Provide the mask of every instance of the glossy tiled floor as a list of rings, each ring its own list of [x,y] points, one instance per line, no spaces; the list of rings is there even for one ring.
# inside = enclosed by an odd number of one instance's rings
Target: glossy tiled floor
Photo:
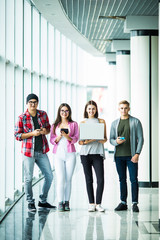
[[[73,179],[73,183],[71,201],[71,212],[45,211],[37,211],[36,214],[28,213],[26,209],[28,205],[23,197],[11,211],[6,218],[0,225],[0,240],[19,240],[23,239],[27,240],[31,239],[50,240],[116,240],[155,240],[160,239],[160,236],[158,230],[158,189],[140,189],[139,205],[140,211],[139,213],[134,213],[131,211],[130,190],[129,186],[128,211],[118,213],[113,210],[119,202],[119,184],[115,166],[112,160],[112,156],[108,156],[105,162],[105,187],[102,205],[106,209],[105,213],[94,212],[90,214],[87,210],[88,205],[86,192],[84,178],[79,158],[77,158],[77,164]],[[55,184],[53,183],[48,197],[49,202],[58,205],[55,196]],[[41,187],[41,183],[40,183],[34,187],[34,193],[37,204],[39,191]]]

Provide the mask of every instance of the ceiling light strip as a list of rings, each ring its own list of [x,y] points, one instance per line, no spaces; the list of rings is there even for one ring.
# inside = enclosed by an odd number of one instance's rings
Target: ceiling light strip
[[[83,0],[83,9],[81,21],[81,30],[80,30],[82,34],[83,24],[85,11],[85,0]]]
[[[108,22],[107,20],[104,27],[103,25],[103,30],[101,30],[101,38],[104,39],[109,38],[110,40],[111,36],[111,34],[110,32],[109,36],[107,35],[110,29],[110,28],[112,29],[111,33],[112,31],[113,33],[113,28],[115,32],[115,26],[116,24],[120,24],[119,23],[112,20],[109,22],[111,22],[110,24],[107,32],[105,31],[106,27],[106,26],[108,23]],[[116,8],[116,12],[114,12],[115,17],[117,15],[118,15],[117,13],[123,1],[124,0],[121,0]],[[108,14],[112,16],[113,15],[112,12],[116,5],[115,4],[118,2],[114,1],[114,5],[113,4],[111,11],[110,9],[110,14]],[[114,26],[112,28],[111,28],[112,25],[113,24]]]
[[[93,23],[91,24],[88,36],[89,39],[92,39],[92,37],[93,36],[96,28],[98,24],[98,16],[99,16],[102,9],[102,8],[104,1],[104,0],[101,1],[101,6],[100,4],[99,12],[97,17],[95,16],[97,8],[98,8],[98,0],[96,0],[96,2],[93,15],[91,23],[92,22],[94,21],[92,20],[96,20],[96,23],[94,25],[94,31],[90,31],[92,30]],[[91,37],[91,32],[92,34],[92,35]]]
[[[91,12],[90,9],[91,11],[91,4],[92,0],[90,0],[89,5],[88,14],[87,15],[87,19],[85,25],[84,35],[86,36],[86,33],[88,28],[88,24],[89,16]]]

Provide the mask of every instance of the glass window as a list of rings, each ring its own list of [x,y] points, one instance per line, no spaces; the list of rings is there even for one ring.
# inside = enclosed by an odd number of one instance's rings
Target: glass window
[[[14,177],[15,179],[14,172],[14,135],[10,133],[13,133],[14,125],[14,104],[11,103],[14,103],[14,69],[13,65],[9,64],[7,64],[6,67],[6,102],[5,106],[6,110],[6,114],[5,118],[6,124],[6,147],[5,157],[6,163],[5,167],[6,173],[6,180],[5,178],[6,186],[6,198],[8,198],[12,200],[13,202],[14,198]]]
[[[37,72],[38,74],[39,72],[39,14],[35,8],[33,8],[33,70]]]
[[[6,121],[5,117],[6,113],[5,100],[5,63],[0,57],[0,88],[1,90],[0,99],[1,113],[3,117],[0,117],[0,126],[4,126],[1,129],[1,133],[0,144],[1,148],[0,153],[1,164],[0,171],[0,187],[1,191],[0,198],[0,209],[3,211],[5,211],[5,154],[6,132]],[[0,10],[1,12],[1,7]]]
[[[68,84],[66,86],[67,97],[66,95],[66,100],[69,105],[71,105],[72,102],[71,99],[72,101],[71,96],[72,92],[71,91],[71,86],[72,85]]]
[[[47,103],[48,105],[47,98],[48,97],[47,90],[47,78],[43,77],[41,77],[41,91],[40,95],[41,109],[47,112]]]
[[[4,57],[5,57],[5,0],[1,0],[0,7],[0,29],[1,33],[0,42],[0,55]]]
[[[75,83],[77,82],[77,48],[75,44],[73,42],[72,45],[72,82]]]
[[[60,39],[60,32],[57,30],[55,30],[55,77],[56,79],[60,79],[60,46],[61,48]]]
[[[66,84],[62,82],[61,85],[61,102],[65,103],[66,101]]]
[[[84,51],[80,48],[78,46],[78,50],[77,65],[77,83],[81,85],[85,84],[85,79],[84,75],[85,69],[85,56]],[[83,72],[82,70],[83,68]]]
[[[66,55],[67,51],[66,44],[67,41],[65,36],[63,35],[61,35],[61,44],[62,42],[61,49],[61,79],[64,81],[66,81],[66,75],[67,59],[67,53]]]
[[[21,0],[16,0],[15,3],[15,63],[20,65],[21,67],[23,64],[23,53],[22,55],[23,51],[23,1]]]
[[[10,0],[6,0],[6,58],[13,62],[14,62],[14,1]]]
[[[39,81],[39,75],[35,73],[34,73],[32,77],[32,92],[36,94],[38,97],[39,95],[39,90],[40,86]]]
[[[71,82],[71,64],[72,60],[71,53],[71,42],[68,38],[67,41],[67,81],[70,82]]]
[[[20,68],[16,68],[15,71],[15,91],[14,89],[15,95],[15,112],[14,116],[15,118],[15,122],[17,122],[18,118],[19,115],[23,113],[23,72]],[[22,157],[20,153],[21,153],[21,142],[15,140],[15,175],[15,189],[20,191],[21,193],[22,191],[22,181],[23,177],[22,172]]]
[[[86,88],[79,86],[86,81],[85,75],[87,67],[85,65],[85,61],[87,54],[73,43],[47,22],[45,18],[41,16],[35,7],[31,5],[31,1],[25,0],[0,0],[0,27],[1,31],[0,44],[0,56],[4,57],[0,59],[0,90],[1,88],[0,100],[1,110],[3,117],[0,118],[1,132],[0,144],[1,148],[0,155],[1,162],[0,173],[0,210],[5,211],[5,202],[6,198],[15,201],[15,190],[23,191],[23,182],[24,178],[23,163],[21,160],[21,142],[15,140],[13,133],[14,125],[17,120],[19,115],[27,109],[26,102],[26,96],[32,92],[38,95],[40,100],[39,104],[39,108],[47,112],[51,124],[54,122],[57,115],[57,110],[62,102],[66,102],[71,106],[73,114],[73,119],[76,121],[83,119],[83,112],[86,101]],[[34,176],[39,178],[39,169],[35,166]],[[49,153],[50,159],[54,159],[51,150]],[[5,57],[9,60],[5,62]]]
[[[48,80],[48,114],[50,122],[51,123],[53,123],[55,120],[55,115],[56,117],[55,110],[55,101],[54,86],[54,80],[50,78]]]
[[[87,94],[86,89],[85,87],[81,87],[79,86],[77,90],[77,105],[78,107],[77,118],[76,118],[78,122],[82,121],[83,117],[83,116],[85,105],[87,101]]]
[[[54,123],[56,116],[57,113],[55,111],[55,101],[54,86],[54,80],[50,78],[48,80],[48,107],[47,114],[48,112],[49,121],[51,125]],[[49,141],[48,141],[50,149],[50,151],[48,153],[48,157],[49,157],[52,168],[53,168],[53,155],[54,155],[51,150],[53,149],[53,145],[49,143],[51,142]]]
[[[77,97],[77,91],[76,86],[72,85],[72,102],[71,100],[72,104],[72,115],[73,119],[76,119],[77,117],[76,118],[78,110]]]
[[[54,28],[50,23],[49,25],[49,29],[48,42],[49,46],[47,47],[49,47],[48,52],[48,75],[52,77],[53,79],[54,77]]]
[[[60,104],[61,104],[60,93],[60,82],[59,81],[55,81],[55,112],[57,116],[57,112]]]
[[[31,73],[28,71],[24,71],[24,110],[26,110],[26,98],[28,95],[29,94],[33,91],[30,90],[32,90],[31,85]]]
[[[31,8],[30,4],[26,1],[24,1],[24,66],[29,69],[31,69]]]
[[[47,75],[47,22],[42,16],[41,19],[41,73]]]

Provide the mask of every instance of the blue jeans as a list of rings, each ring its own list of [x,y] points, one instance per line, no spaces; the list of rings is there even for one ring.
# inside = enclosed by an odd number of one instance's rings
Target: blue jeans
[[[117,157],[115,158],[117,171],[119,176],[120,186],[120,195],[121,201],[126,203],[127,201],[127,167],[128,167],[130,179],[131,184],[132,198],[132,203],[138,203],[138,194],[139,190],[138,181],[138,163],[133,163],[131,160],[132,157]]]
[[[41,202],[44,203],[46,203],[49,190],[53,179],[53,176],[50,163],[47,155],[42,153],[43,152],[35,152],[34,157],[28,157],[24,155],[23,154],[24,171],[25,185],[24,185],[26,197],[26,199],[28,202],[29,203],[34,203],[32,187],[32,181],[34,168],[34,164],[36,163],[44,176],[44,181],[42,189],[42,192],[39,197]]]

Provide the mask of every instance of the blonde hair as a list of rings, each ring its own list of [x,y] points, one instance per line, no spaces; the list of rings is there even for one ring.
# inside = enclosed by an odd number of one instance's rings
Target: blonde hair
[[[128,105],[128,107],[130,107],[130,103],[126,100],[123,100],[119,102],[119,105],[124,104]]]

